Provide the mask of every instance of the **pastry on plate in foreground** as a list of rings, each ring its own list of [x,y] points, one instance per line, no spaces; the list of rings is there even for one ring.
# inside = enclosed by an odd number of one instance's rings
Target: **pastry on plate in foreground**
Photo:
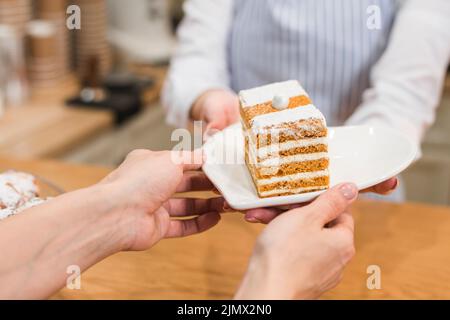
[[[44,202],[45,200],[39,198],[39,188],[36,182],[36,178],[30,174],[11,170],[0,174],[0,220],[1,220],[21,212],[28,208],[38,205]]]
[[[326,121],[322,114],[312,103],[308,95],[296,80],[272,84],[248,90],[244,90],[239,93],[241,118],[245,140],[245,161],[252,177],[259,197],[271,197],[309,192],[327,189],[329,185],[329,175],[328,168],[329,164]]]

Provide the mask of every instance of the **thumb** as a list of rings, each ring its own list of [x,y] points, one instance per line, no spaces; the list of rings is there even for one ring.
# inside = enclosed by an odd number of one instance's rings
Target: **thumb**
[[[334,220],[344,212],[345,212],[348,207],[351,203],[355,201],[358,195],[358,190],[355,184],[349,183],[345,183],[334,187],[323,194],[308,206],[309,211],[322,227],[323,226],[330,222]]]
[[[206,130],[210,129],[214,129],[220,131],[226,128],[230,123],[229,114],[228,116],[229,110],[228,112],[229,108],[227,105],[219,105],[215,106],[211,106],[209,107],[209,111],[204,117],[205,122],[206,120],[207,125]],[[237,110],[239,110],[238,107]]]
[[[226,119],[226,114],[222,113],[217,115],[212,119],[208,119],[207,122],[207,126],[205,130],[205,132],[210,131],[220,131],[226,128],[228,124],[227,117]]]
[[[208,124],[204,132],[203,137],[203,142],[205,142],[212,137],[212,136],[221,131],[221,127],[213,123],[209,123],[211,124]]]
[[[176,151],[174,150],[170,152],[170,156],[172,161],[175,165],[182,165],[184,171],[191,171],[200,169],[204,163],[206,158],[204,152],[203,154],[203,149],[196,149],[193,151],[186,151],[180,150]]]

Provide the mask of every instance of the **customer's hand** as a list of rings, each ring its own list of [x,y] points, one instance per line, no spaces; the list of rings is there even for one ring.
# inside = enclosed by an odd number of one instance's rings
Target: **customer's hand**
[[[177,153],[140,150],[131,153],[120,167],[109,175],[102,181],[92,186],[63,194],[38,206],[27,209],[23,214],[17,215],[0,224],[0,250],[2,260],[0,264],[0,298],[21,299],[35,299],[48,297],[67,284],[67,266],[77,266],[81,272],[111,255],[123,250],[146,250],[162,238],[184,236],[204,231],[215,225],[220,219],[219,212],[224,207],[223,199],[205,200],[191,200],[171,198],[175,192],[212,189],[212,185],[201,172],[192,172],[202,166],[202,154],[189,152]],[[181,216],[182,220],[173,220]]]
[[[214,130],[220,131],[239,120],[239,101],[236,94],[227,90],[209,90],[202,94],[196,101],[192,107],[191,112],[191,116],[193,120],[199,120],[204,122],[205,128],[205,133],[211,135]]]
[[[113,209],[119,212],[120,224],[124,230],[124,250],[142,250],[147,249],[163,238],[187,236],[207,230],[217,224],[220,219],[219,212],[223,210],[224,200],[220,198],[207,200],[179,199],[171,198],[175,192],[180,192],[204,190],[211,190],[213,186],[202,172],[192,171],[200,168],[203,162],[201,151],[195,152],[154,152],[147,150],[137,150],[130,153],[120,167],[104,179],[100,184],[108,188],[114,205]],[[197,216],[189,219],[173,219],[173,218]]]
[[[268,225],[257,241],[246,275],[236,296],[237,299],[312,299],[316,298],[339,283],[344,268],[354,254],[353,230],[354,228],[352,216],[347,212],[348,207],[357,197],[357,188],[352,184],[343,184],[329,190],[308,206],[291,210],[279,216]]]

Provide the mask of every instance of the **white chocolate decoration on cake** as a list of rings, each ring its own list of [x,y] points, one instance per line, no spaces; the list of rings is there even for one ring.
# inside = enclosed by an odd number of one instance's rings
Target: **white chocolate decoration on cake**
[[[325,118],[322,114],[312,103],[305,91],[298,82],[294,80],[265,86],[240,92],[240,109],[245,141],[245,160],[259,196],[268,197],[301,193],[327,189],[329,185],[329,167],[327,130]]]
[[[282,95],[275,95],[273,98],[272,102],[272,106],[276,109],[279,110],[283,110],[289,107],[289,97]]]

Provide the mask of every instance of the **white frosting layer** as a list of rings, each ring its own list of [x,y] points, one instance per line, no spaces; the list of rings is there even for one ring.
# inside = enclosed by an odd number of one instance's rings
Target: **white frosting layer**
[[[325,186],[322,187],[306,187],[294,189],[274,189],[269,191],[261,192],[261,196],[270,196],[280,194],[295,193],[299,193],[306,192],[314,190],[324,190],[328,188]]]
[[[254,145],[250,143],[248,150],[248,154],[250,163],[260,168],[263,167],[277,167],[283,164],[293,163],[298,162],[311,161],[318,160],[324,158],[328,158],[328,153],[326,152],[309,153],[278,157],[279,156],[273,157],[260,158],[259,160],[256,156],[257,151]],[[302,140],[296,141],[301,143]]]
[[[265,179],[261,179],[257,180],[257,184],[260,186],[267,185],[280,182],[290,182],[303,179],[313,179],[315,178],[328,176],[329,174],[328,170],[320,170],[322,171],[306,172],[298,173],[290,175],[281,176],[277,176]]]
[[[268,176],[274,175],[278,173],[279,168],[277,167],[262,167],[264,168],[259,168],[259,171],[261,175]]]
[[[258,158],[263,159],[268,157],[272,155],[276,155],[281,151],[286,151],[292,149],[298,148],[302,148],[317,145],[328,144],[328,140],[325,136],[320,138],[316,138],[295,140],[286,141],[281,143],[275,143],[262,147],[258,148],[256,151]],[[249,144],[249,148],[255,148],[255,144]]]
[[[289,80],[291,81],[280,82],[267,85],[247,90],[240,91],[239,95],[241,103],[243,107],[251,107],[260,104],[270,102],[276,95],[285,96],[289,98],[303,95],[307,96],[306,92],[299,83],[298,81],[294,80]]]
[[[324,152],[319,152],[321,153],[298,154],[290,156],[286,156],[273,158],[269,158],[259,162],[257,165],[259,167],[273,167],[285,164],[293,163],[298,162],[312,161],[317,160],[324,158],[328,158],[328,153]]]
[[[264,131],[265,128],[278,125],[285,123],[295,122],[301,120],[314,119],[318,119],[322,121],[325,127],[326,126],[326,122],[323,115],[314,105],[310,104],[311,105],[297,107],[276,112],[270,113],[265,114],[254,117],[251,121],[251,126],[253,131],[256,132]]]

